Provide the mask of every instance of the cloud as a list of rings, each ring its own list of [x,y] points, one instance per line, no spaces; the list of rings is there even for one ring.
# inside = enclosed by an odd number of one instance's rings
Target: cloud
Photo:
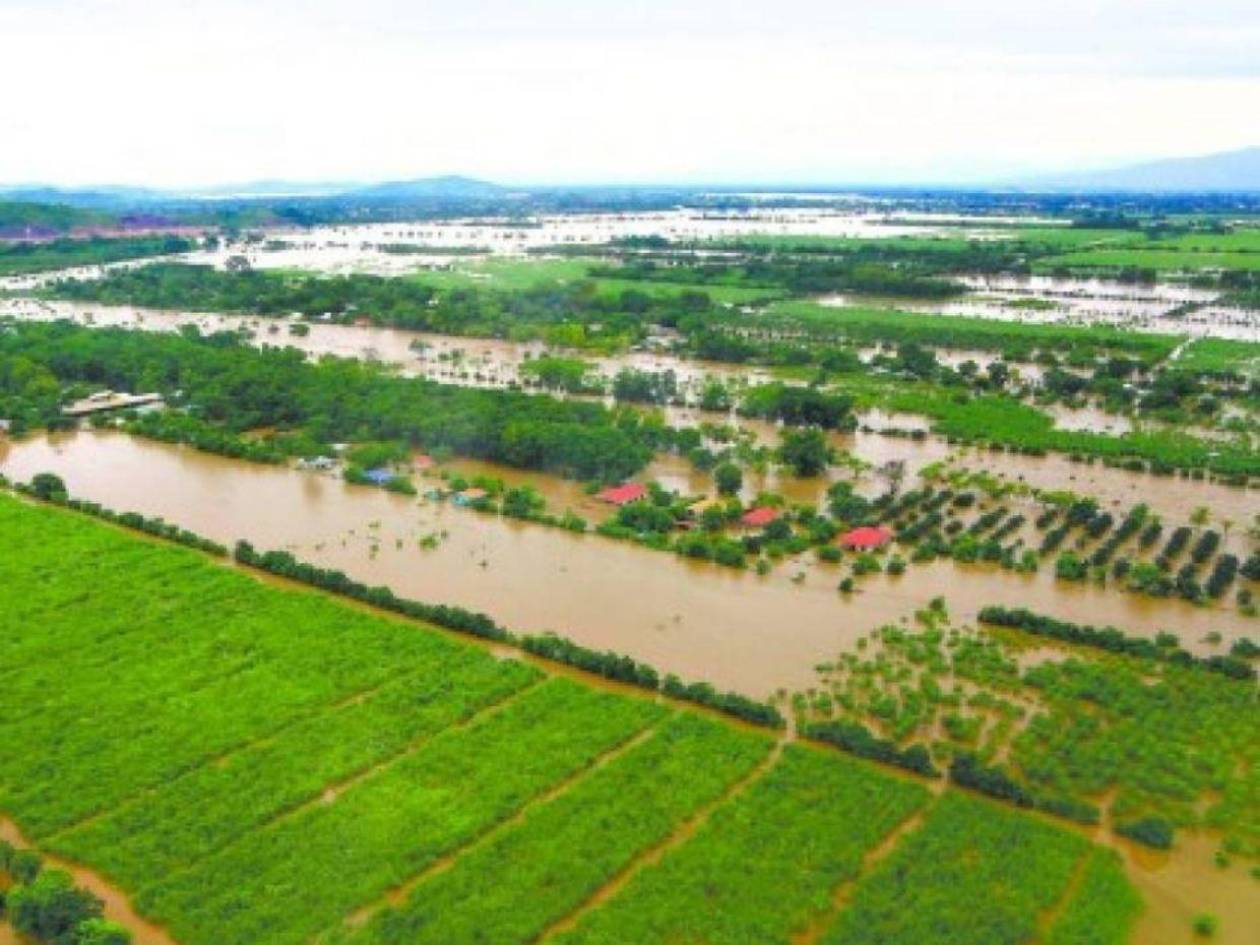
[[[888,0],[882,4],[822,2],[626,2],[614,4],[531,0],[292,2],[151,3],[126,0],[0,0],[0,82],[6,90],[7,147],[0,151],[0,179],[84,183],[110,180],[165,185],[272,177],[362,179],[460,171],[516,181],[677,180],[769,181],[982,180],[1011,173],[1229,148],[1254,143],[1251,116],[1260,97],[1260,7],[1231,0],[1189,4],[1152,0],[1066,0],[1058,4],[967,0],[951,4]]]

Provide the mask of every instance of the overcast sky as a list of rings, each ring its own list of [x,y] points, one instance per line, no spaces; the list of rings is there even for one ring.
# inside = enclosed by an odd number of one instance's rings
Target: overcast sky
[[[161,0],[0,0],[0,181],[174,186],[262,179],[371,180],[462,173],[507,182],[972,182],[1065,168],[1092,168],[1144,158],[1204,153],[1260,144],[1260,0],[756,0]]]

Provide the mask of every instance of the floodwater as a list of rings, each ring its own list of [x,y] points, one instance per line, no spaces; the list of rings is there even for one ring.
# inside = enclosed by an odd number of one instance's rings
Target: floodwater
[[[1145,900],[1145,909],[1138,921],[1130,945],[1195,945],[1206,940],[1193,934],[1192,923],[1196,914],[1209,913],[1219,920],[1218,931],[1211,941],[1220,945],[1255,945],[1260,924],[1260,893],[1257,889],[1257,880],[1248,875],[1249,863],[1237,859],[1226,869],[1214,865],[1213,855],[1220,844],[1218,839],[1205,832],[1178,830],[1175,848],[1170,852],[1155,851],[1121,839],[1114,841],[1125,861],[1128,874]]]
[[[765,577],[645,549],[634,544],[520,522],[350,484],[329,476],[243,462],[110,432],[83,432],[0,443],[0,472],[22,481],[43,470],[59,473],[75,496],[165,519],[229,545],[242,537],[262,549],[287,548],[305,560],[341,569],[364,582],[388,585],[402,596],[478,609],[518,631],[555,630],[587,646],[622,651],[665,670],[756,696],[813,685],[815,664],[833,659],[869,629],[907,617],[939,594],[964,621],[986,604],[1024,606],[1071,620],[1112,624],[1140,634],[1172,629],[1192,649],[1213,652],[1202,638],[1219,630],[1226,640],[1254,631],[1253,624],[1233,610],[1197,608],[1185,603],[1056,582],[1046,567],[1038,575],[1016,575],[988,566],[964,566],[945,561],[913,566],[902,576],[871,575],[859,582],[860,591],[844,599],[835,589],[843,572],[813,559],[785,562]]]
[[[521,344],[505,340],[455,337],[395,329],[312,323],[307,337],[291,336],[284,321],[232,315],[178,313],[119,306],[103,306],[24,299],[0,300],[0,313],[31,320],[72,319],[84,324],[171,331],[192,323],[207,331],[249,328],[257,345],[295,346],[311,357],[326,355],[375,360],[397,366],[401,373],[464,386],[503,388],[518,382],[520,365],[545,350],[541,343]],[[941,437],[931,436],[916,440],[861,432],[829,435],[833,446],[877,466],[892,460],[905,460],[909,482],[927,464],[950,459],[1044,489],[1068,489],[1097,497],[1104,505],[1122,509],[1143,501],[1168,522],[1182,524],[1198,506],[1208,506],[1215,521],[1245,525],[1255,513],[1257,491],[1198,481],[1191,487],[1179,477],[1162,478],[1102,466],[1073,463],[1060,454],[1040,457],[950,447]],[[732,365],[693,361],[663,353],[634,352],[591,361],[602,376],[611,377],[620,367],[675,371],[684,390],[697,396],[707,376],[750,385],[770,379],[766,372]],[[781,429],[770,423],[686,408],[666,407],[665,420],[678,427],[721,422],[750,431],[759,445],[777,446]],[[1128,418],[1090,407],[1076,409],[1056,405],[1046,408],[1060,428],[1122,433],[1134,426]],[[924,417],[870,411],[859,417],[863,425],[873,429],[925,430],[927,422]],[[649,470],[671,488],[697,493],[694,474],[667,460]],[[750,494],[763,487],[780,491],[797,501],[813,501],[825,485],[803,491],[797,482],[772,478],[768,480],[750,479]],[[946,352],[956,361],[973,358],[984,363],[980,352]],[[1019,365],[1022,373],[1036,366]]]
[[[469,247],[497,255],[519,255],[549,247],[597,246],[624,237],[663,236],[675,241],[712,240],[759,235],[840,236],[875,238],[938,233],[945,227],[974,226],[983,228],[994,222],[989,218],[926,215],[908,226],[903,215],[841,208],[762,208],[714,212],[685,208],[648,212],[541,215],[526,221],[501,218],[487,218],[377,224],[321,226],[303,230],[268,230],[268,237],[282,240],[289,245],[268,252],[258,244],[230,244],[194,258],[221,266],[229,255],[245,254],[255,267],[295,267],[333,272],[395,270],[415,267],[422,257],[381,253],[382,244],[407,244],[454,249]],[[450,262],[449,254],[439,260]]]

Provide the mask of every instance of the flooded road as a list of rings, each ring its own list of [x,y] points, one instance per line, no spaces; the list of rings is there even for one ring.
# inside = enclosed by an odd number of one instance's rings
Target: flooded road
[[[622,651],[662,669],[756,696],[813,685],[815,665],[850,648],[858,636],[883,623],[901,620],[940,594],[964,621],[988,604],[1024,606],[1069,620],[1116,625],[1133,632],[1175,631],[1191,650],[1217,651],[1201,641],[1211,631],[1220,631],[1227,642],[1255,624],[1237,613],[1055,581],[1048,567],[1035,575],[1017,575],[987,566],[966,566],[947,561],[913,566],[902,576],[870,575],[859,582],[859,592],[844,598],[834,588],[847,569],[808,560],[786,562],[764,577],[688,560],[595,535],[580,535],[349,484],[328,476],[241,462],[112,432],[86,432],[0,443],[0,472],[22,481],[43,470],[59,473],[75,496],[165,519],[227,544],[244,537],[260,549],[285,548],[311,562],[342,569],[362,582],[388,585],[402,596],[478,609],[518,631],[555,630],[587,646]]]

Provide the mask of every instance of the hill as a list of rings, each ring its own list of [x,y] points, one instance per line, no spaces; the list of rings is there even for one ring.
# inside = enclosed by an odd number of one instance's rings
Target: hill
[[[490,182],[457,175],[447,175],[402,181],[384,182],[351,192],[352,196],[389,199],[491,199],[503,197],[509,193],[509,189]]]
[[[1107,170],[1061,175],[1023,182],[1024,187],[1060,190],[1165,192],[1260,192],[1260,146],[1208,155],[1160,160]]]

